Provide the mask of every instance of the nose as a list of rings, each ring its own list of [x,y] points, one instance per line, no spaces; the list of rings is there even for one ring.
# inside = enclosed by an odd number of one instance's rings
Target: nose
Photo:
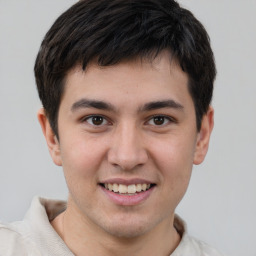
[[[108,154],[108,160],[111,164],[124,170],[132,170],[139,166],[143,165],[147,162],[148,158],[147,151],[143,143],[143,139],[140,130],[133,125],[126,123],[116,129],[112,138],[111,139],[111,145]]]

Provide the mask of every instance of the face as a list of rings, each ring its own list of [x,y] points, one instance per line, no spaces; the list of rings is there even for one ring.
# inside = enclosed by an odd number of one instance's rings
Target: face
[[[138,236],[147,232],[152,231],[172,223],[175,209],[186,191],[190,177],[193,163],[197,164],[201,162],[206,154],[212,124],[212,111],[203,118],[202,129],[198,134],[196,127],[196,118],[193,102],[188,90],[188,77],[174,61],[170,62],[169,54],[163,52],[151,63],[147,61],[135,60],[107,67],[100,67],[95,64],[91,64],[84,73],[79,66],[70,71],[67,76],[64,94],[60,105],[58,122],[59,140],[51,133],[48,121],[42,113],[39,119],[43,128],[53,160],[58,165],[62,165],[69,190],[68,210],[82,217],[84,221],[92,226],[115,236],[124,237]]]

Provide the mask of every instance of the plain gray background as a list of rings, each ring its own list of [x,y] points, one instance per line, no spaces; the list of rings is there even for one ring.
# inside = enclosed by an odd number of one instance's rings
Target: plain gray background
[[[210,35],[213,49],[215,53],[218,74],[215,86],[213,105],[215,109],[215,126],[208,155],[204,163],[194,168],[191,182],[187,194],[176,211],[187,221],[190,233],[218,248],[228,255],[237,256],[241,255],[256,256],[256,237],[255,233],[256,223],[256,117],[256,48],[256,0],[180,0],[181,4],[191,10],[204,24]],[[22,219],[34,195],[63,199],[67,198],[67,191],[61,168],[54,166],[50,158],[42,133],[36,118],[36,112],[40,105],[37,95],[33,74],[34,61],[42,39],[47,30],[60,13],[77,1],[71,0],[0,0],[0,158],[1,162],[0,179],[0,220],[5,221],[10,221]]]

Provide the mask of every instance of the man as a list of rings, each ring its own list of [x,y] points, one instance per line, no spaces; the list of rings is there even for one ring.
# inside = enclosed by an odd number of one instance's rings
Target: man
[[[193,164],[200,164],[206,155],[213,124],[213,110],[210,105],[214,81],[216,73],[213,55],[207,34],[201,23],[188,11],[182,8],[174,0],[84,0],[77,3],[59,17],[45,36],[35,63],[35,73],[37,88],[44,108],[38,111],[38,116],[52,159],[56,165],[62,166],[69,191],[68,203],[40,198],[34,199],[24,221],[0,226],[0,255],[87,255],[155,255],[190,256],[207,255],[215,256],[220,255],[215,249],[189,236],[184,223],[175,213],[175,209],[185,193],[190,179]]]

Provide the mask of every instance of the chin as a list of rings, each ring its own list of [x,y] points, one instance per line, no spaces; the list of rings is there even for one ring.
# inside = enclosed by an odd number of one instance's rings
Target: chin
[[[139,227],[132,226],[134,227],[128,226],[124,226],[124,225],[121,227],[116,227],[108,228],[108,229],[104,231],[106,231],[110,234],[115,237],[127,239],[130,239],[138,237],[146,233],[147,231],[147,229],[146,228],[141,226]]]
[[[148,232],[154,226],[152,222],[149,222],[141,219],[139,220],[132,220],[128,218],[129,219],[123,220],[116,220],[116,218],[115,218],[112,223],[110,223],[104,227],[104,230],[108,233],[115,237],[127,239],[129,238],[130,239],[135,238],[144,234]]]

